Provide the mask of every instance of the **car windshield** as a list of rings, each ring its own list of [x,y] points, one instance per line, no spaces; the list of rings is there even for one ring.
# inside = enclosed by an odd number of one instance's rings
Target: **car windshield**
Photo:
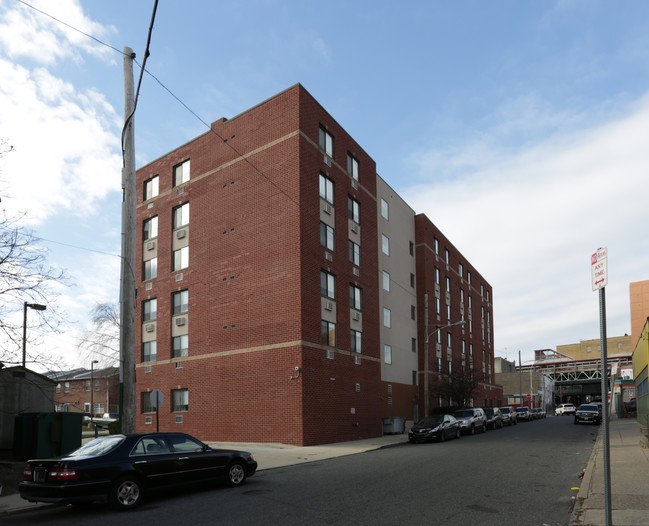
[[[525,408],[517,408],[516,411],[519,412],[528,412],[528,408],[524,407]]]
[[[454,416],[458,418],[462,418],[473,417],[474,415],[473,410],[460,410],[454,412]]]
[[[444,417],[436,416],[428,416],[420,420],[417,424],[418,426],[427,427],[435,427],[439,425],[442,421]]]
[[[502,410],[501,408],[501,413],[504,414],[508,414],[510,413],[510,409],[508,408],[503,408]]]
[[[583,405],[579,407],[580,412],[581,411],[599,411],[597,407],[598,406],[590,405]]]
[[[96,439],[65,455],[67,457],[96,457],[107,453],[113,450],[117,447],[124,441],[125,437],[124,435],[111,435],[113,436],[104,437]]]
[[[494,416],[494,412],[493,409],[485,409],[485,412],[488,417],[492,417]]]

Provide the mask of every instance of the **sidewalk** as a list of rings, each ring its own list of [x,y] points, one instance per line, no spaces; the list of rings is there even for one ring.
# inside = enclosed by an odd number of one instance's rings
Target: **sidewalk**
[[[613,526],[646,526],[649,522],[649,445],[646,436],[641,433],[640,424],[634,419],[622,419],[612,414],[609,424],[609,456],[611,485],[610,498]],[[601,429],[577,496],[577,500],[570,525],[604,526],[606,522],[604,479],[604,449],[602,429]]]
[[[209,442],[210,447],[224,449],[237,449],[251,452],[259,465],[258,471],[345,456],[407,443],[407,434],[391,434],[369,439],[355,441],[303,447],[280,444],[273,444]],[[34,509],[45,506],[52,506],[52,504],[30,503],[20,497],[18,493],[7,495],[3,493],[0,497],[0,520],[6,515]]]

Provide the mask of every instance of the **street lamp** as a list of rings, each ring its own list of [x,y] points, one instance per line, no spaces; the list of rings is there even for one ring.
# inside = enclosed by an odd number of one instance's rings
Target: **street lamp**
[[[433,331],[429,333],[428,314],[428,295],[426,292],[425,297],[425,331],[426,335],[425,339],[424,360],[424,416],[428,416],[429,406],[429,337],[435,332],[439,331],[440,329],[460,325],[467,323],[463,320],[445,325],[437,325]]]
[[[23,329],[23,334],[22,357],[22,364],[23,368],[26,368],[26,337],[27,315],[27,309],[29,308],[41,311],[46,310],[46,306],[41,304],[29,303],[25,301],[24,304]]]
[[[91,418],[91,426],[94,426],[95,438],[99,437],[98,436],[98,432],[97,428],[94,424],[94,364],[99,363],[98,360],[93,360],[91,363],[91,406],[90,410]]]

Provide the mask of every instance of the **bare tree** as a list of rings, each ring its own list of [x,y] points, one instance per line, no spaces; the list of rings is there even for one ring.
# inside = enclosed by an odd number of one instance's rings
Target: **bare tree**
[[[446,363],[446,367],[442,366],[442,371],[431,374],[431,382],[430,391],[432,395],[439,396],[446,401],[448,406],[455,405],[459,407],[468,407],[472,398],[476,392],[482,377],[482,371],[475,368],[471,359],[465,355],[455,357]]]
[[[91,318],[92,328],[84,332],[77,346],[83,361],[88,362],[92,360],[98,360],[100,367],[107,367],[116,366],[119,360],[120,326],[120,317],[118,304],[114,303],[101,303],[94,306]]]
[[[48,265],[45,250],[39,247],[33,233],[19,225],[25,214],[12,218],[3,207],[0,211],[0,361],[8,365],[22,363],[23,334],[23,314],[25,303],[43,305],[47,308],[27,317],[30,330],[26,332],[32,343],[44,334],[58,331],[61,321],[56,301],[57,295],[55,286],[66,281],[67,277],[64,271]],[[28,363],[38,362],[47,367],[54,366],[53,358],[46,352],[39,352],[30,344]],[[13,151],[13,147],[4,140],[0,140],[0,158]]]

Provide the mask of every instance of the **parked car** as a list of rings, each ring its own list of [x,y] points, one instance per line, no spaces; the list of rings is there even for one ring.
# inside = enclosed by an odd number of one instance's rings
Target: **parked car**
[[[148,434],[112,435],[98,438],[63,456],[45,459],[29,460],[24,470],[23,480],[18,487],[21,497],[31,502],[72,503],[106,501],[114,508],[124,510],[135,508],[148,492],[165,487],[206,483],[223,480],[228,486],[239,486],[257,470],[257,463],[249,452],[230,450],[213,449],[194,437],[181,433],[146,433]]]
[[[587,423],[594,423],[599,425],[601,422],[601,417],[598,406],[594,404],[581,404],[577,409],[574,416],[574,423],[577,424],[584,422]]]
[[[444,441],[448,438],[459,438],[461,433],[459,421],[452,415],[438,415],[425,417],[411,427],[408,436],[410,443],[423,442],[434,440]]]
[[[543,413],[541,409],[539,408],[533,408],[532,407],[531,412],[532,419],[542,419],[543,417]]]
[[[532,418],[531,415],[529,407],[526,406],[516,407],[517,417],[518,420],[531,421]]]
[[[569,414],[574,414],[576,410],[576,407],[571,403],[567,403],[565,404],[560,404],[555,410],[555,415],[559,416],[563,416]]]
[[[502,407],[500,408],[504,424],[511,426],[517,424],[517,419],[518,413],[511,407]]]
[[[624,403],[624,411],[628,413],[637,411],[637,402],[636,398],[631,398],[629,401]]]
[[[453,415],[454,417],[460,421],[460,428],[462,433],[474,434],[478,431],[485,432],[487,429],[487,419],[484,410],[481,408],[468,408],[466,409],[456,410]]]
[[[503,419],[502,414],[499,408],[487,408],[484,410],[487,418],[487,428],[494,430],[498,428],[503,428]]]

